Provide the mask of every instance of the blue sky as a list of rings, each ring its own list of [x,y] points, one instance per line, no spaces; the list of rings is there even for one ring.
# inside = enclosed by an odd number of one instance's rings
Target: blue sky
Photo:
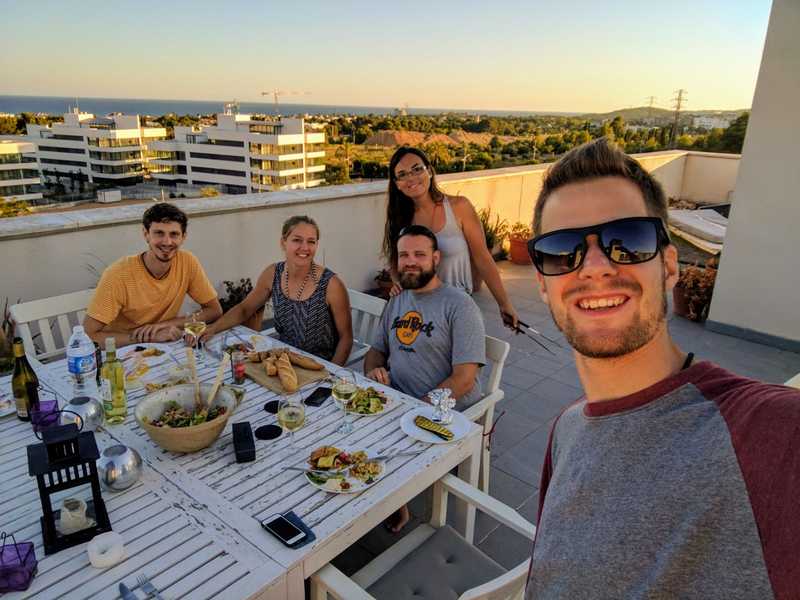
[[[172,1],[82,0],[78,2],[0,0],[2,51],[0,55],[0,94],[158,98],[260,100],[260,91],[277,88],[311,93],[285,98],[285,102],[395,106],[530,110],[601,111],[645,104],[645,96],[656,95],[656,105],[668,107],[675,88],[688,89],[689,109],[750,107],[771,7],[768,0],[723,0],[654,2],[622,1],[500,2],[318,2]]]

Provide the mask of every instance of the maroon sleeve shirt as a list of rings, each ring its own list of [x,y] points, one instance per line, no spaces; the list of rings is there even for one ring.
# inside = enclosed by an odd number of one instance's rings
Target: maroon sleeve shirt
[[[773,598],[783,599],[800,598],[800,390],[762,383],[741,377],[703,361],[634,395],[601,403],[578,402],[564,411],[553,426],[541,478],[538,526],[526,598]]]

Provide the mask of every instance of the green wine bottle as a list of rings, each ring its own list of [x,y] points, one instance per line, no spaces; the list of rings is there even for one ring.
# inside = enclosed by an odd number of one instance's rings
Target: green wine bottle
[[[127,400],[125,388],[125,375],[123,365],[116,355],[115,339],[109,336],[106,340],[106,359],[102,367],[101,376],[101,394],[106,422],[110,424],[116,424],[124,422],[127,412]]]
[[[18,337],[13,339],[14,368],[12,378],[12,390],[15,400],[17,416],[21,421],[29,421],[31,417],[31,410],[38,407],[38,378],[27,359],[22,339]]]

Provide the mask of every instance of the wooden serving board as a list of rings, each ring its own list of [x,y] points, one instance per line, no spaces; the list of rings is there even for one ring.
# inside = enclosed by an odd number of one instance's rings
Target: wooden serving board
[[[245,369],[245,373],[248,378],[266,388],[279,394],[285,395],[286,393],[277,376],[268,376],[263,365],[260,363],[247,362]],[[328,370],[311,370],[298,367],[293,365],[298,379],[298,390],[311,383],[323,380],[329,376]]]

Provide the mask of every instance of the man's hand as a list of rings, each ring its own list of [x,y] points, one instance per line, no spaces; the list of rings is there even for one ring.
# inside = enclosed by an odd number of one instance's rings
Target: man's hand
[[[389,372],[383,367],[377,367],[366,373],[366,377],[367,377],[377,382],[387,386],[391,386],[391,382]]]
[[[174,341],[180,338],[180,330],[176,327],[167,323],[157,323],[142,326],[134,330],[131,335],[134,341],[141,343],[144,342],[159,342]]]
[[[152,341],[157,342],[171,342],[176,341],[180,339],[182,335],[182,330],[175,326],[170,325],[158,331]]]

